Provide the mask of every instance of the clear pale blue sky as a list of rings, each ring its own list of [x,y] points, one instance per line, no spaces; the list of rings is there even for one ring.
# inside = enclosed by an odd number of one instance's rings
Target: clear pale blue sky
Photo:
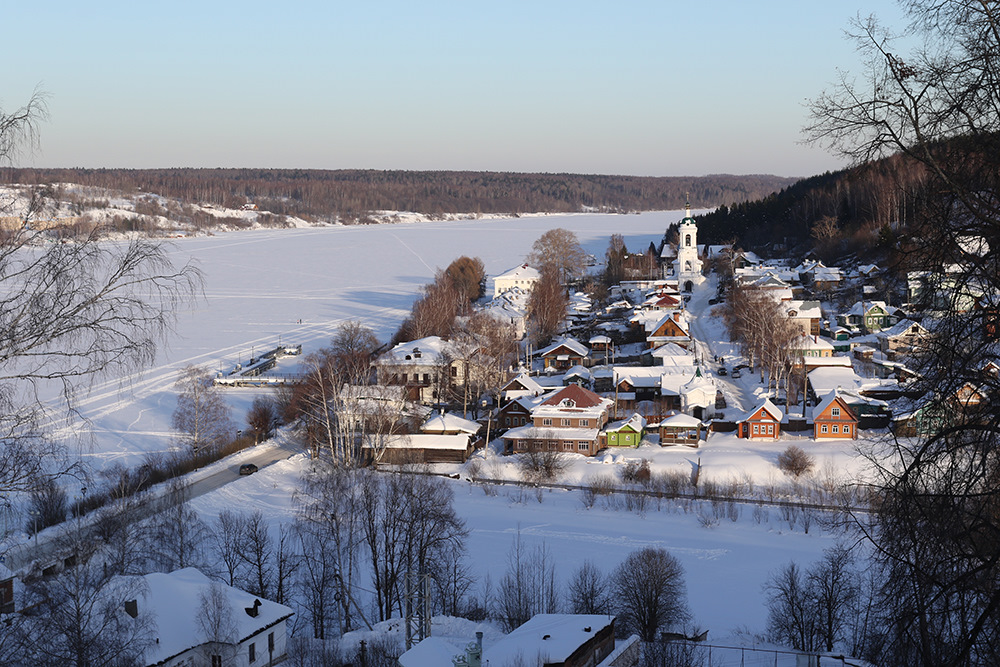
[[[806,118],[805,102],[836,80],[836,68],[855,69],[857,56],[842,34],[852,16],[874,13],[896,24],[901,14],[892,0],[549,1],[449,2],[409,0],[189,2],[32,1],[4,6],[0,106],[8,111],[21,105],[38,85],[50,94],[50,120],[42,126],[41,149],[20,164],[51,167],[261,167],[491,170],[653,175],[700,175],[712,173],[768,173],[802,177],[842,166],[819,148],[798,145]]]

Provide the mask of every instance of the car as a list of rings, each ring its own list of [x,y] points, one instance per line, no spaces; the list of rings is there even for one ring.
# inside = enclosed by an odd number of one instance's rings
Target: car
[[[737,379],[741,377],[742,373],[740,368],[735,368],[732,373],[731,376],[732,378]]]
[[[720,367],[717,372],[719,376],[726,376],[727,374],[727,369],[724,367]]]
[[[239,475],[250,475],[255,473],[258,471],[258,467],[252,463],[246,463],[239,466]]]

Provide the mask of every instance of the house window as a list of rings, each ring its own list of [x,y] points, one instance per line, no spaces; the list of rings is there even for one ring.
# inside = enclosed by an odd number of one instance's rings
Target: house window
[[[850,425],[848,424],[844,424],[843,429],[843,433],[845,434],[849,434],[850,432]]]
[[[589,424],[590,420],[588,419],[581,419],[580,422],[580,426],[583,427],[589,427]]]
[[[563,450],[568,451],[572,451],[573,449],[573,445],[572,441],[568,441],[564,443],[563,444]]]
[[[839,433],[839,426],[838,424],[834,424],[832,427],[832,432],[836,434]]]
[[[451,366],[451,376],[456,378],[458,374],[458,370],[457,366]]]
[[[630,434],[625,434],[625,436],[624,438],[626,442],[630,442],[632,439],[632,435]]]
[[[561,423],[563,427],[569,427],[573,424],[572,423],[571,419],[562,419]]]
[[[407,375],[406,373],[402,373],[401,376],[403,385],[407,383]]]
[[[828,427],[826,424],[822,424],[824,425],[821,425],[821,433],[828,433]]]
[[[545,426],[552,426],[552,419],[550,418],[543,418],[542,421],[542,425]]]
[[[759,434],[759,426],[758,424],[754,424],[753,427],[753,433],[755,434]]]
[[[557,449],[557,441],[549,441],[548,444],[548,449],[551,451],[556,451]]]
[[[832,416],[835,417],[840,417],[841,415],[841,411],[839,407],[833,407],[831,411]]]
[[[582,451],[589,451],[589,443],[581,441],[578,444],[578,449]]]
[[[275,648],[274,632],[272,632],[268,634],[268,647],[269,655],[273,655]]]
[[[769,435],[773,435],[774,431],[774,425],[772,424],[768,424],[767,427],[767,432]]]
[[[508,417],[504,417],[504,425],[509,427],[510,425],[510,418]]]
[[[249,645],[248,650],[249,663],[254,663],[256,659],[256,655],[255,644],[251,642]]]

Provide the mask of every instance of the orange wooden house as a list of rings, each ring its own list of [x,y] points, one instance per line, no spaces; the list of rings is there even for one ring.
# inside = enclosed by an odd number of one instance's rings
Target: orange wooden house
[[[813,411],[814,439],[857,439],[858,419],[844,399],[839,396],[836,391],[832,391],[827,396]]]
[[[780,435],[780,427],[783,416],[781,410],[768,399],[746,414],[742,419],[737,422],[737,436],[741,438],[754,439],[777,439]]]

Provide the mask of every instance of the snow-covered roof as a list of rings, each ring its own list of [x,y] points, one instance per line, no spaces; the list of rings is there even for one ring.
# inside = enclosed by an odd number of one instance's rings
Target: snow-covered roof
[[[581,356],[587,356],[590,349],[578,341],[571,337],[565,337],[553,343],[547,347],[537,352],[537,356],[546,356],[564,346],[571,351]]]
[[[494,666],[524,664],[563,664],[581,646],[592,639],[600,632],[613,623],[615,617],[604,615],[537,614],[498,642],[484,649],[483,664]]]
[[[512,379],[503,387],[502,391],[508,395],[521,394],[526,393],[534,395],[539,395],[544,392],[543,387],[530,376],[525,373],[521,373]],[[524,389],[513,388],[518,385]]]
[[[581,365],[577,364],[567,370],[563,375],[564,380],[575,376],[585,378],[589,380],[593,380],[593,376],[590,370]]]
[[[916,327],[915,333],[919,335],[925,335],[929,333],[928,330],[919,323],[908,319],[903,319],[892,326],[875,333],[878,338],[889,338],[910,333],[911,327]]]
[[[776,421],[780,422],[783,417],[782,411],[775,405],[771,402],[770,398],[766,398],[763,402],[749,411],[738,421],[743,422],[747,421],[755,414],[761,410],[763,410],[768,414]]]
[[[634,414],[626,420],[620,420],[607,424],[604,429],[606,431],[617,431],[627,427],[632,429],[633,431],[640,432],[646,427],[647,423],[646,419],[642,416],[638,414]]]
[[[824,396],[838,389],[843,389],[857,391],[871,384],[856,374],[851,367],[824,367],[814,369],[808,373],[808,382],[817,396]]]
[[[401,655],[398,659],[400,667],[451,667],[454,657],[463,653],[463,649],[446,640],[433,636],[425,638]]]
[[[698,419],[684,413],[678,413],[661,421],[660,426],[662,427],[675,428],[689,428],[700,427],[703,423]]]
[[[839,395],[838,390],[833,390],[827,394],[825,398],[813,409],[813,415],[815,416],[820,415],[835,402],[839,398],[843,404],[847,407],[847,403],[845,399]]]
[[[396,364],[430,365],[443,363],[449,344],[446,340],[437,336],[430,336],[416,340],[400,343],[384,354],[381,361]]]
[[[598,428],[558,427],[547,426],[539,427],[530,424],[524,426],[513,428],[505,432],[502,437],[506,440],[519,439],[550,439],[573,440],[596,440],[598,433]]]
[[[423,449],[446,450],[466,450],[469,445],[469,436],[465,434],[448,435],[428,433],[390,435],[383,438],[374,437],[366,438],[361,447],[367,449],[384,447],[388,449]]]
[[[689,358],[693,364],[695,356],[688,350],[674,343],[666,343],[650,351],[650,355],[655,358],[679,357],[684,358]]]
[[[595,335],[589,339],[588,344],[592,346],[595,345],[606,345],[612,342],[610,337],[603,335]]]
[[[817,319],[822,316],[821,305],[821,301],[805,300],[789,300],[782,302],[782,306],[787,316],[799,319]]]
[[[859,301],[854,303],[851,308],[847,311],[847,315],[863,316],[872,309],[879,308],[888,314],[890,312],[889,308],[884,301],[874,300],[872,301]]]
[[[539,280],[540,274],[538,270],[526,264],[521,264],[495,277],[494,280]]]
[[[477,422],[466,419],[452,413],[444,412],[437,413],[432,416],[420,426],[420,430],[424,432],[459,431],[472,434],[478,432],[480,426]]]
[[[236,632],[235,641],[240,641],[293,615],[293,610],[286,606],[259,598],[247,592],[211,580],[195,568],[186,568],[169,573],[153,573],[142,576],[147,588],[139,603],[139,613],[149,613],[156,628],[156,643],[149,647],[144,656],[144,664],[156,664],[207,642],[197,620],[202,598],[214,583],[224,594]],[[245,609],[252,608],[258,599],[260,603],[256,617],[251,617]]]
[[[816,336],[800,334],[790,341],[789,347],[794,350],[826,350],[833,351],[834,345],[825,339]]]

